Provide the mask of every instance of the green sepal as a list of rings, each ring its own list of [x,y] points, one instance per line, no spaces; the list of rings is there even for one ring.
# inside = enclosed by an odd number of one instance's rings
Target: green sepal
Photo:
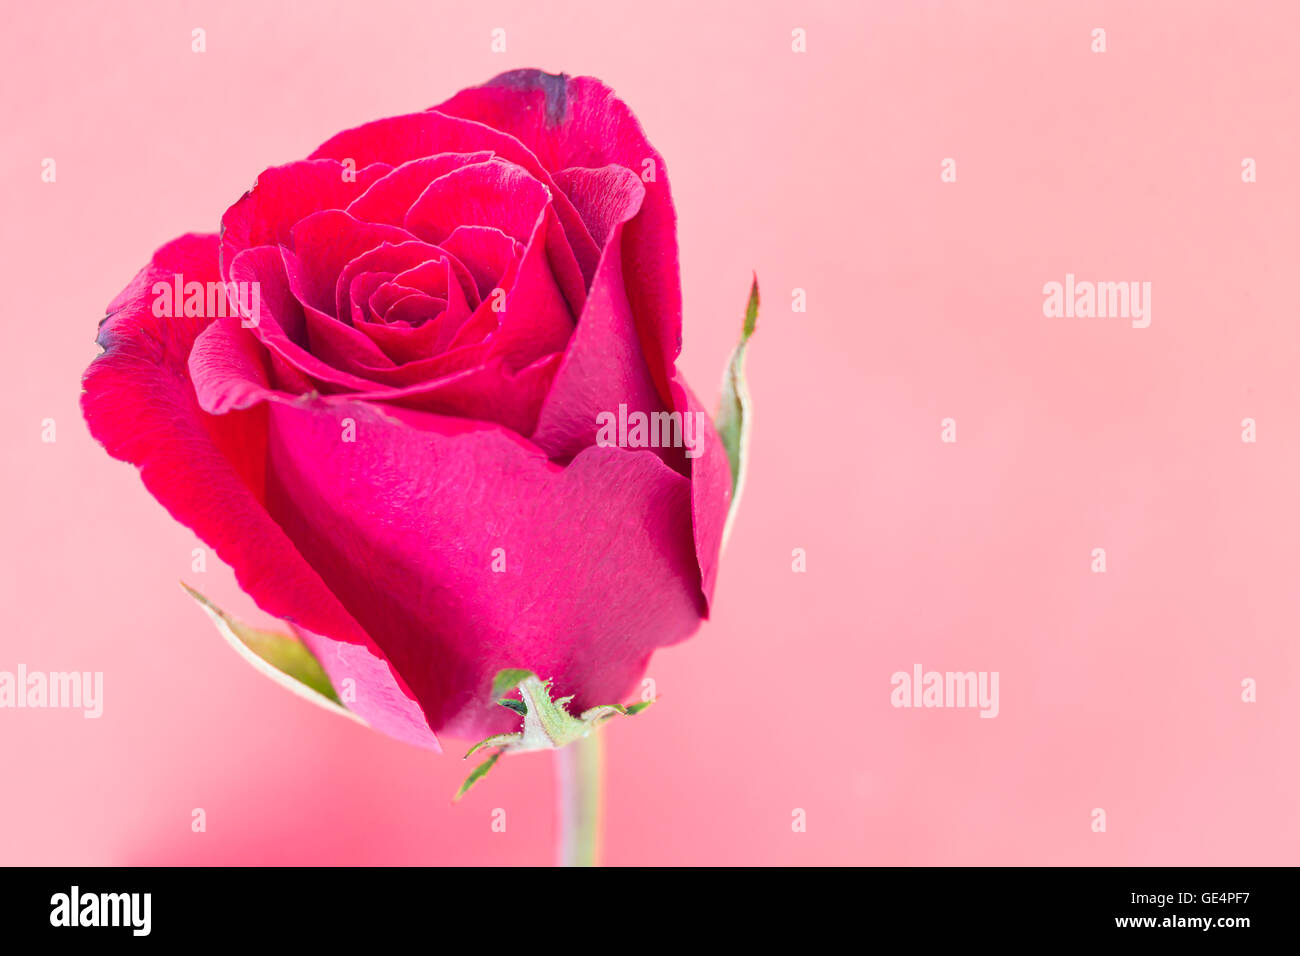
[[[614,704],[596,706],[575,717],[568,712],[567,705],[573,697],[551,699],[551,681],[542,681],[531,671],[520,669],[508,669],[498,672],[492,683],[492,695],[498,698],[497,702],[523,717],[523,726],[520,732],[495,735],[477,743],[466,752],[465,758],[485,749],[497,748],[495,752],[472,772],[455,796],[457,800],[475,783],[485,775],[503,754],[564,747],[588,735],[598,726],[614,716],[632,716],[648,707],[654,701],[644,701],[625,706]],[[519,691],[520,699],[502,698],[502,694],[513,689]]]
[[[243,658],[264,674],[301,697],[328,709],[362,723],[362,719],[345,707],[319,661],[301,640],[285,634],[257,629],[244,624],[223,611],[196,590],[181,582],[181,586],[199,605],[213,622],[219,632]]]
[[[522,680],[533,675],[530,671],[522,669],[503,669],[496,674],[493,681],[491,692],[493,697],[500,697],[516,688]]]
[[[453,799],[458,801],[473,785],[487,773],[502,755],[505,751],[499,750],[482,763],[477,766],[467,778],[455,794]]]
[[[719,411],[715,418],[715,426],[727,455],[732,477],[732,495],[723,531],[723,547],[727,542],[743,490],[747,464],[751,419],[750,397],[744,374],[744,363],[747,343],[755,330],[759,304],[758,278],[754,276],[745,313],[741,337],[732,354],[724,374]]]

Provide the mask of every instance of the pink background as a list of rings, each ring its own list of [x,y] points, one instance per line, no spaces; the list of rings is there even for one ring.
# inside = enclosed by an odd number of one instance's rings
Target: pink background
[[[0,164],[4,323],[0,670],[103,670],[106,712],[97,722],[70,711],[0,711],[0,863],[549,863],[553,830],[550,758],[509,758],[459,806],[448,799],[468,769],[454,740],[439,758],[381,737],[290,696],[242,663],[175,583],[182,577],[234,612],[259,620],[224,566],[191,573],[192,535],[167,517],[128,466],[108,459],[79,420],[78,385],[104,307],[159,244],[186,230],[208,231],[263,167],[301,157],[339,128],[429,105],[510,67],[533,66],[603,77],[635,108],[669,165],[680,216],[688,378],[711,403],[754,268],[766,296],[749,362],[757,422],[748,491],[720,578],[715,620],[651,664],[662,701],[642,718],[609,728],[608,863],[1297,864],[1297,624],[1300,620],[1300,386],[1295,281],[1300,154],[1294,12],[1287,3],[535,3],[31,3],[6,6],[0,27],[4,144]],[[889,676],[912,668],[999,671],[1001,714],[892,708]],[[1151,281],[1154,322],[1044,318],[1042,286],[1070,272],[1087,279]],[[506,28],[508,53],[491,54],[489,32]],[[1090,572],[1092,548],[1107,549],[1108,573]],[[792,28],[807,29],[807,54],[790,51]],[[42,158],[57,159],[57,183],[40,182]],[[1106,28],[1108,52],[1090,52],[1092,28]],[[1242,158],[1257,159],[1258,183],[1241,182]],[[957,183],[939,182],[944,157],[957,159]],[[194,26],[207,29],[207,53],[190,52]],[[807,573],[791,572],[791,549],[807,549]],[[1240,701],[1244,677],[1258,681],[1258,703]],[[1258,443],[1242,443],[1242,418],[1257,420]],[[1091,832],[1092,808],[1108,811],[1107,833]],[[940,443],[944,417],[956,419],[958,442]],[[190,832],[194,807],[206,809],[207,833]],[[793,288],[807,290],[808,312],[791,312]],[[57,420],[57,442],[40,442],[44,418]],[[507,809],[507,832],[492,832],[492,809]],[[807,833],[791,831],[793,809],[807,811]]]

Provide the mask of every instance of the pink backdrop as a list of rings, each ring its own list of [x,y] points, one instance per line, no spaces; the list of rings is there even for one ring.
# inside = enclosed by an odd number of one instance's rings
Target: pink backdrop
[[[511,67],[599,75],[633,105],[668,162],[681,218],[687,377],[711,403],[754,268],[766,297],[749,364],[757,417],[749,489],[719,581],[716,619],[651,664],[662,701],[642,718],[609,728],[609,863],[1246,864],[1299,862],[1296,627],[1300,617],[1300,388],[1295,281],[1300,155],[1294,11],[1285,3],[536,3],[240,3],[34,3],[6,6],[0,29],[4,146],[0,156],[0,258],[5,274],[0,669],[104,671],[104,714],[0,709],[0,863],[543,863],[551,860],[551,766],[545,754],[507,760],[459,806],[448,799],[468,769],[453,740],[441,758],[387,740],[292,697],[242,663],[175,583],[183,577],[231,610],[258,619],[224,567],[191,572],[192,537],[88,437],[76,405],[102,309],[157,246],[184,230],[208,231],[263,167],[301,157],[339,128],[429,105]],[[919,662],[925,669],[999,672],[1000,714],[892,708],[890,676]],[[1152,324],[1043,316],[1044,282],[1085,279],[1152,282]],[[191,53],[192,28],[207,30],[207,53]],[[492,28],[506,29],[507,53],[490,52]],[[793,28],[806,29],[807,53],[791,51]],[[792,549],[806,549],[807,573],[792,572]],[[955,419],[957,442],[939,440],[943,418]],[[206,810],[207,832],[191,832],[192,809]],[[1242,159],[1256,160],[1257,183],[1242,182]],[[1256,420],[1257,442],[1242,442],[1242,418]],[[40,181],[45,157],[56,159],[57,182]],[[1242,679],[1257,681],[1257,702],[1242,702]],[[1107,572],[1092,572],[1093,548],[1106,549]],[[791,311],[793,289],[806,289],[807,312]],[[941,182],[943,159],[955,159],[957,182]],[[491,830],[493,809],[507,810],[506,833]],[[1106,53],[1091,52],[1096,27],[1106,29]]]

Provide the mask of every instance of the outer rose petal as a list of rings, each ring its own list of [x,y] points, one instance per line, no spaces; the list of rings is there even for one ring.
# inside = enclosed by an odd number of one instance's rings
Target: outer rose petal
[[[709,415],[679,375],[675,373],[672,385],[675,408],[684,413],[695,413],[703,426],[700,433],[700,454],[691,460],[692,522],[702,590],[707,606],[711,606],[720,556],[723,533],[732,495],[731,473],[725,450]]]
[[[568,460],[597,441],[597,415],[607,412],[617,414],[620,403],[626,405],[629,412],[652,412],[664,410],[636,339],[635,324],[624,289],[621,250],[623,225],[618,225],[604,252],[583,313],[576,327],[531,439],[556,460]]]
[[[619,699],[639,676],[654,648],[684,639],[697,628],[705,609],[692,541],[690,483],[649,452],[589,447],[564,468],[512,431],[483,423],[370,404],[347,397],[298,397],[273,392],[252,381],[246,400],[265,403],[268,414],[267,506],[275,521],[407,680],[437,731],[470,738],[510,729],[515,718],[492,702],[489,690],[495,672],[523,666],[554,679],[558,692],[576,695],[575,709]],[[234,333],[247,332],[229,320],[211,325],[196,345],[193,363],[206,380],[256,375]],[[354,441],[339,441],[347,418]]]
[[[558,178],[572,167],[598,168],[613,164],[642,174],[646,192],[639,214],[624,225],[623,262],[628,299],[636,320],[639,339],[662,404],[682,412],[700,407],[677,380],[675,362],[681,347],[681,298],[675,215],[664,159],[650,144],[635,114],[607,87],[595,78],[548,74],[538,70],[519,70],[500,75],[482,86],[465,90],[433,109],[438,113],[471,119],[507,133],[524,144]],[[711,436],[704,454],[692,461],[692,479],[698,559],[706,596],[712,594],[722,527],[716,517],[729,499],[729,469],[710,420],[705,431]],[[649,182],[644,174],[651,167],[655,174]]]
[[[689,482],[650,453],[590,447],[561,469],[534,447],[501,428],[344,401],[271,399],[269,413],[268,504],[277,521],[403,675],[407,676],[433,727],[454,736],[479,736],[512,729],[518,718],[491,702],[492,675],[506,667],[525,667],[553,679],[558,693],[575,695],[574,710],[621,699],[642,672],[653,649],[684,639],[698,627],[704,610],[691,540]],[[354,419],[356,442],[339,442],[343,418]],[[506,570],[493,571],[494,550],[500,548]]]
[[[572,167],[601,167],[614,163],[634,171],[644,179],[647,161],[653,164],[654,179],[645,183],[646,194],[641,213],[627,225],[623,268],[628,282],[628,293],[651,371],[665,405],[671,404],[669,381],[673,363],[680,352],[682,311],[674,208],[663,158],[650,144],[633,112],[607,87],[594,78],[553,75],[537,70],[519,70],[500,75],[482,86],[465,90],[433,109],[440,113],[476,121],[517,138],[552,173]]]
[[[218,238],[214,235],[186,235],[163,247],[110,306],[98,338],[105,352],[92,363],[83,378],[82,408],[91,432],[114,457],[137,464],[145,485],[174,518],[192,529],[234,568],[241,587],[268,613],[330,638],[360,660],[383,661],[372,642],[268,514],[263,504],[267,415],[263,408],[213,417],[199,410],[186,362],[195,337],[210,320],[205,317],[156,318],[152,313],[154,283],[181,273],[185,281],[218,281]],[[359,691],[352,709],[367,722],[400,739],[433,750],[441,749],[404,684],[389,666],[373,666],[353,672]]]

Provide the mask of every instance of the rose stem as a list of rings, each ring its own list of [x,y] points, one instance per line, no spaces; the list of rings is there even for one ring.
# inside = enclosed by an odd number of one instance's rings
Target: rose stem
[[[587,736],[555,751],[555,763],[557,794],[557,861],[559,866],[594,866],[598,864],[601,823],[602,777],[602,743],[598,730],[593,730]]]

